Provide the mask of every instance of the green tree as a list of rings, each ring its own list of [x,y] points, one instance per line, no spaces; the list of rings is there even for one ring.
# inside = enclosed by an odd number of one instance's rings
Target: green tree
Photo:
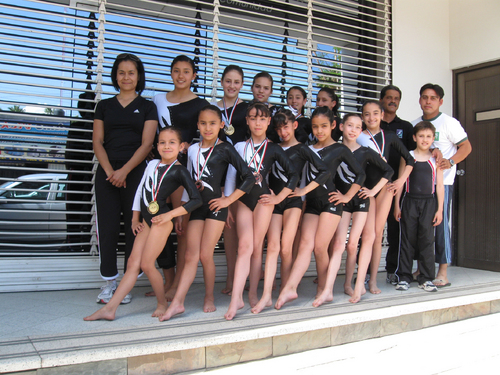
[[[335,47],[331,53],[323,52],[315,52],[316,59],[313,59],[313,64],[315,64],[317,69],[319,70],[317,80],[317,86],[321,88],[326,87],[334,89],[336,91],[340,91],[341,79],[340,80],[341,75],[340,68],[341,70],[340,56],[341,52],[341,48]]]
[[[25,109],[20,107],[19,105],[15,105],[7,108],[10,110],[8,111],[20,113],[22,112],[25,112]]]
[[[53,115],[53,109],[48,107],[44,109],[44,113],[48,115]]]

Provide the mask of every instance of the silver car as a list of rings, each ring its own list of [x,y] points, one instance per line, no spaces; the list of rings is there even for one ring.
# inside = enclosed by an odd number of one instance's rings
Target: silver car
[[[68,174],[50,173],[26,175],[0,185],[0,247],[4,249],[9,248],[20,250],[30,250],[34,248],[41,248],[54,247],[50,244],[63,243],[66,239],[66,214],[65,193]]]

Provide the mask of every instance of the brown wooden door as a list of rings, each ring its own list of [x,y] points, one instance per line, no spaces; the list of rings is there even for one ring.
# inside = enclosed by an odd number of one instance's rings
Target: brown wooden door
[[[457,266],[489,270],[500,271],[500,61],[454,71],[454,84],[455,90],[454,113],[466,130],[473,150],[466,160],[459,164],[455,185],[458,194],[457,211]]]

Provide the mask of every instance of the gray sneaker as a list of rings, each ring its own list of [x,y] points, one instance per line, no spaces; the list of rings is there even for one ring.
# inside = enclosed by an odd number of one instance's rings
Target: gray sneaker
[[[408,282],[404,281],[400,281],[396,286],[396,288],[394,289],[401,291],[405,291],[409,289],[410,288],[410,284]]]
[[[126,295],[122,301],[121,304],[126,304],[130,303],[132,299],[132,295],[130,293]]]
[[[422,284],[419,284],[418,287],[423,290],[429,292],[437,292],[438,290],[437,286],[435,286],[431,281],[427,281]]]
[[[386,279],[386,283],[392,284],[393,285],[397,285],[399,280],[398,276],[396,274],[392,273],[387,273]]]
[[[116,280],[108,280],[106,284],[101,287],[101,291],[97,298],[97,303],[106,304],[110,301],[117,287]]]

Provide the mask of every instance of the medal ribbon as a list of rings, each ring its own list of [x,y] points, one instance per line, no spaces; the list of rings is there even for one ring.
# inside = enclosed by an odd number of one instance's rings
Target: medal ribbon
[[[213,151],[215,147],[218,143],[219,142],[219,138],[218,137],[216,141],[214,144],[211,148],[203,166],[200,173],[200,161],[201,145],[201,141],[200,143],[198,152],[197,157],[197,180],[200,180],[203,174],[204,170]]]
[[[257,154],[259,154],[260,150],[264,147],[264,150],[259,163],[257,167],[257,163],[253,163],[256,168],[256,173],[260,172],[261,167],[267,150],[268,141],[267,137],[261,144],[256,151],[255,148],[252,137],[246,143],[244,153],[245,157],[246,155],[246,150],[249,143],[250,142],[251,142],[254,152],[248,164],[249,168],[254,161],[254,160]]]
[[[385,144],[385,134],[383,130],[381,128],[382,140],[382,148],[380,148],[375,139],[374,138],[374,137],[370,130],[366,129],[369,134],[371,138],[371,139],[375,145],[379,154],[382,158],[384,158]]]
[[[232,123],[232,119],[237,103],[238,105],[239,96],[238,96],[233,106],[233,108],[229,117],[228,116],[226,104],[224,98],[222,99],[223,101],[225,116],[227,123],[225,124],[225,128],[228,128]]]
[[[169,171],[177,161],[177,159],[172,163],[170,165],[163,174],[161,178],[157,188],[156,188],[157,182],[157,174],[159,166],[161,162],[162,161],[159,161],[155,169],[154,175],[153,176],[152,195],[152,201],[156,201],[156,198],[158,194],[161,184],[164,178]],[[155,189],[156,190],[156,194],[155,191]]]

